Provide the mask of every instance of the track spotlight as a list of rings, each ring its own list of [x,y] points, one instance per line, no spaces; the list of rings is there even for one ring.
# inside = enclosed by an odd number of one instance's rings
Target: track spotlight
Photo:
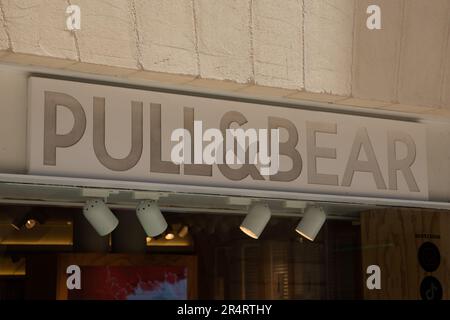
[[[136,213],[138,218],[148,237],[152,237],[153,238],[161,234],[166,230],[168,226],[166,221],[160,210],[160,209],[156,202],[151,200],[145,200],[140,202],[136,210]]]
[[[308,207],[305,211],[303,217],[298,225],[295,230],[298,233],[307,239],[313,242],[323,225],[326,220],[326,214],[322,208],[318,207]]]
[[[116,216],[110,210],[102,199],[97,198],[87,200],[85,204],[83,209],[83,213],[85,217],[100,236],[104,236],[110,234],[117,226],[119,222]]]
[[[271,212],[267,204],[256,203],[251,206],[247,215],[243,221],[240,226],[241,231],[242,231],[247,235],[255,239],[258,239],[265,227],[269,221],[271,216]]]

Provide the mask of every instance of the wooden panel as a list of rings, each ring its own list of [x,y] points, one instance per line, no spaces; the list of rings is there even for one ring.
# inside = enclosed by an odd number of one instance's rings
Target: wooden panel
[[[443,287],[443,299],[450,299],[450,262],[450,233],[449,235],[450,227],[450,213],[442,213],[440,216],[440,246],[438,246],[441,254],[441,263],[438,269],[437,277],[441,283]]]
[[[381,290],[368,290],[364,280],[364,298],[369,299],[421,299],[419,290],[422,279],[428,275],[432,275],[439,280],[443,288],[443,299],[448,299],[450,295],[449,285],[449,270],[448,260],[450,256],[450,239],[448,233],[450,226],[450,218],[447,212],[412,209],[386,209],[366,212],[361,215],[362,261],[363,278],[367,278],[365,271],[368,265],[379,265],[381,269]],[[418,259],[418,250],[421,244],[428,241],[434,243],[439,249],[441,256],[441,262],[436,272],[428,273],[420,266]]]
[[[81,266],[186,266],[188,269],[188,299],[197,299],[197,259],[195,256],[181,255],[156,255],[134,254],[101,254],[93,253],[91,254],[62,254],[58,256],[57,291],[57,299],[62,300],[67,299],[68,292],[66,285],[67,274],[66,273],[67,266],[74,264]]]

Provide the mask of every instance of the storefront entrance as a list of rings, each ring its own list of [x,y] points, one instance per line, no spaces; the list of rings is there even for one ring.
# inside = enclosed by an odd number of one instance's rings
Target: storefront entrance
[[[259,240],[251,239],[238,229],[243,217],[239,214],[175,213],[164,214],[170,226],[167,232],[155,239],[148,239],[137,223],[135,212],[128,210],[114,210],[121,223],[128,225],[104,238],[99,237],[91,226],[83,223],[81,211],[76,208],[35,206],[17,206],[5,205],[0,208],[3,214],[0,227],[2,252],[0,291],[1,299],[105,299],[146,298],[145,293],[136,288],[139,278],[144,282],[157,281],[159,273],[177,275],[172,281],[164,279],[179,291],[158,291],[153,287],[147,286],[148,295],[156,295],[160,298],[223,299],[353,299],[362,297],[362,283],[360,247],[360,227],[356,219],[327,221],[314,242],[306,240],[293,231],[298,222],[297,217],[273,217]],[[81,290],[68,290],[65,283],[69,275],[66,271],[68,265],[79,265],[82,273]],[[77,235],[82,229],[84,240],[77,239]],[[111,281],[114,277],[118,282],[114,288]],[[184,287],[179,281],[188,280]],[[140,234],[139,244],[137,238],[134,234]]]

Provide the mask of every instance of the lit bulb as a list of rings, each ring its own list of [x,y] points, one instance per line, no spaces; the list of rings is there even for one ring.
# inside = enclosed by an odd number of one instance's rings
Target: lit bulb
[[[168,240],[172,240],[176,237],[175,236],[172,232],[169,232],[165,235],[165,239]]]
[[[28,219],[25,224],[25,226],[27,229],[31,229],[35,227],[37,222],[36,221],[35,219]]]

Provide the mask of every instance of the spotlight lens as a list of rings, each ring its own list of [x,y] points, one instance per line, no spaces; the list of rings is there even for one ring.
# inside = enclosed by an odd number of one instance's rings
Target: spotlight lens
[[[294,230],[303,237],[310,241],[314,241],[314,239],[313,239],[297,229]]]
[[[303,217],[295,229],[297,233],[298,233],[310,241],[314,241],[314,240],[318,234],[326,220],[326,215],[323,209],[319,207],[310,207],[305,210]]]
[[[269,221],[271,216],[271,212],[268,206],[263,204],[258,203],[252,205],[249,209],[249,211],[245,218],[242,222],[240,226],[240,230],[250,237],[254,239],[258,239],[265,227]]]
[[[240,230],[250,237],[254,239],[258,239],[258,236],[250,230],[245,227],[241,226],[240,225]]]
[[[168,233],[165,235],[165,239],[168,240],[173,240],[175,237],[176,236],[172,233]]]
[[[35,219],[28,219],[25,224],[25,226],[27,229],[31,229],[35,227],[37,222],[36,221]]]

